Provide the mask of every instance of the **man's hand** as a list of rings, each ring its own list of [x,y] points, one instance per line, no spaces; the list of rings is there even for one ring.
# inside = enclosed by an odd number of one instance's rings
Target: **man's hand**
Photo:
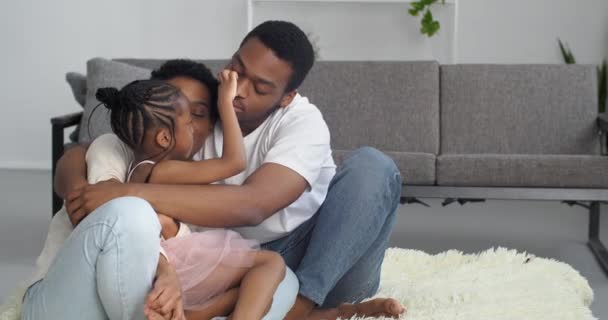
[[[144,308],[144,312],[149,319],[155,319],[155,316],[162,315],[164,319],[179,320],[185,320],[181,291],[181,287],[179,279],[173,267],[161,255],[157,271],[157,276],[152,291],[148,294]]]
[[[126,184],[123,184],[115,180],[108,180],[92,185],[85,184],[85,185],[72,191],[67,195],[66,202],[66,209],[71,222],[75,226],[89,214],[102,205],[111,200],[128,195],[128,188]]]

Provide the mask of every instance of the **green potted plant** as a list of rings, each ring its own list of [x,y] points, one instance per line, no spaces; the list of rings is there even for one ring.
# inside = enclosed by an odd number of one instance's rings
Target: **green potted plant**
[[[602,63],[597,67],[598,87],[598,111],[603,114],[606,111],[608,83],[608,66],[607,61],[605,58]],[[558,40],[558,44],[564,60],[565,64],[576,64],[576,60],[570,48],[559,39]]]

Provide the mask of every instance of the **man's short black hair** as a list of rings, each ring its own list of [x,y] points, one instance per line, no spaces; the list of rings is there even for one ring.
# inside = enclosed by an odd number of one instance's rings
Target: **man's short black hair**
[[[152,71],[151,76],[151,80],[161,80],[166,81],[178,77],[187,77],[200,82],[208,88],[211,99],[209,109],[209,113],[211,120],[215,123],[218,119],[219,115],[217,107],[217,99],[219,82],[213,75],[210,70],[202,63],[191,60],[183,59],[176,59],[172,60],[168,60],[156,70]]]
[[[272,50],[278,58],[289,63],[292,69],[292,74],[287,86],[286,91],[287,92],[297,89],[301,84],[314,64],[315,53],[313,47],[306,34],[297,26],[291,22],[283,21],[266,21],[259,25],[249,32],[242,42],[241,48],[245,42],[251,38],[257,38],[267,47]]]

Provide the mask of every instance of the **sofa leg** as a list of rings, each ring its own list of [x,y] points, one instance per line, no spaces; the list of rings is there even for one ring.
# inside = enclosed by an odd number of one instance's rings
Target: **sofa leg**
[[[58,125],[52,125],[52,165],[51,186],[53,186],[53,182],[55,177],[56,167],[58,161],[62,155],[64,150],[64,128]],[[52,195],[52,215],[58,212],[61,208],[63,204],[63,201],[53,190]]]
[[[608,277],[608,251],[604,245],[601,241],[599,236],[600,226],[600,202],[591,202],[589,210],[589,236],[588,245],[600,264],[600,265]]]

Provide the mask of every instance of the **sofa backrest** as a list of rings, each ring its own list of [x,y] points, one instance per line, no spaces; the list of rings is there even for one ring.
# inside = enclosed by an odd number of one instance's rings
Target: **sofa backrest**
[[[299,91],[321,110],[331,131],[332,147],[338,150],[349,150],[362,146],[373,146],[383,151],[406,152],[418,152],[436,154],[439,150],[439,66],[437,62],[398,62],[318,61],[305,80]],[[165,60],[145,59],[117,59],[117,61],[148,69],[154,69],[161,65]],[[200,60],[216,73],[226,64],[226,60]]]
[[[598,111],[597,94],[597,81],[594,67],[583,65],[443,65],[441,71],[441,154],[599,154],[600,146],[596,123]]]
[[[310,99],[322,112],[331,131],[332,147],[337,150],[348,150],[363,146],[371,146],[387,152],[416,152],[437,154],[439,147],[439,65],[435,62],[400,62],[320,61],[315,64],[299,91]]]

